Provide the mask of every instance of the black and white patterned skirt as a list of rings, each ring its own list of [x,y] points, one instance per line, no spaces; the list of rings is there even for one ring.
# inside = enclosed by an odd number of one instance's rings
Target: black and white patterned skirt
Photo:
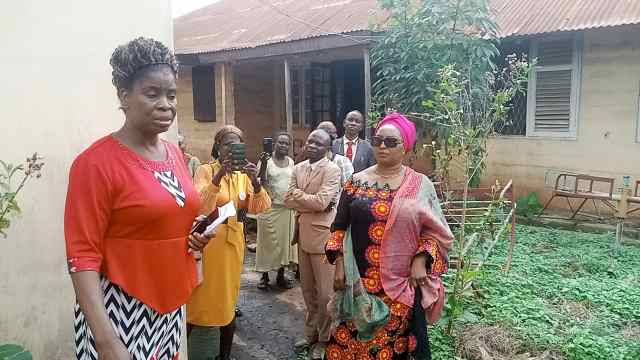
[[[118,286],[102,276],[101,283],[107,313],[116,332],[131,355],[133,360],[176,360],[178,356],[184,318],[184,311],[182,307],[170,313],[161,314],[126,293]],[[76,302],[74,323],[76,355],[78,360],[98,360],[94,339],[84,315]]]

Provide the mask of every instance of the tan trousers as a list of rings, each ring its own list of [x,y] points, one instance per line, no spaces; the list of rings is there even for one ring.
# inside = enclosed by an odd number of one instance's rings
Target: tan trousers
[[[323,254],[310,254],[299,248],[299,266],[301,286],[307,311],[305,325],[305,336],[309,343],[315,343],[316,341],[327,342],[330,338],[330,333],[331,319],[327,311],[327,305],[333,294],[333,286],[335,266],[328,263]]]

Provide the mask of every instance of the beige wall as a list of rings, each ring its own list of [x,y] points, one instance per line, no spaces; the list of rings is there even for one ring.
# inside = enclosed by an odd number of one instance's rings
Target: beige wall
[[[63,213],[69,167],[74,157],[96,139],[118,128],[124,121],[117,108],[115,91],[111,83],[109,56],[116,46],[140,35],[150,36],[169,44],[172,40],[170,0],[106,1],[66,0],[58,1],[22,0],[5,2],[0,17],[0,66],[3,70],[0,92],[2,107],[0,138],[0,159],[16,163],[23,161],[29,153],[37,151],[47,158],[43,178],[30,182],[19,200],[24,213],[14,221],[6,239],[0,239],[0,343],[7,341],[21,343],[33,351],[35,359],[72,359],[73,294],[70,280],[66,270],[63,231]]]
[[[561,170],[615,178],[618,186],[623,175],[630,175],[635,179],[640,179],[640,147],[635,138],[638,116],[638,101],[640,78],[640,27],[588,31],[584,35],[583,63],[577,140],[569,140],[519,137],[495,138],[489,142],[489,161],[484,182],[490,183],[497,177],[504,179],[513,178],[518,194],[522,195],[536,190],[545,201],[549,195],[549,184],[555,181],[555,175]],[[545,186],[545,174],[548,180]],[[563,205],[559,200],[557,205]]]

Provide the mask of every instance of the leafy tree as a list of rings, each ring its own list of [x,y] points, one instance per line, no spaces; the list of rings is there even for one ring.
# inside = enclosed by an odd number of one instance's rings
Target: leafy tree
[[[434,91],[434,84],[439,81],[439,71],[445,66],[454,65],[457,71],[470,75],[470,80],[477,81],[494,68],[493,60],[498,54],[496,43],[497,26],[490,16],[488,0],[379,0],[380,6],[391,14],[384,28],[384,35],[372,50],[371,54],[376,80],[373,85],[374,101],[378,106],[377,111],[393,108],[405,113],[419,113],[424,112],[423,100],[432,98]]]
[[[448,295],[445,315],[448,335],[452,334],[459,319],[468,314],[465,308],[466,300],[475,295],[474,286],[494,248],[510,228],[515,209],[505,197],[500,184],[492,187],[491,201],[471,201],[468,188],[478,185],[487,160],[487,141],[501,122],[507,118],[514,96],[522,92],[528,79],[529,63],[525,57],[508,56],[504,68],[497,69],[494,63],[498,56],[496,26],[490,16],[488,2],[484,0],[380,0],[381,6],[391,14],[386,31],[372,53],[373,64],[378,78],[373,85],[377,111],[385,112],[389,108],[406,113],[414,120],[424,140],[429,136],[435,139],[432,144],[438,178],[443,189],[445,212],[449,203],[461,204],[462,208],[455,210],[459,220],[452,257],[455,270],[452,287]],[[456,187],[462,190],[462,198],[451,198],[452,171],[457,165],[461,182],[456,182]],[[482,210],[483,214],[472,218],[471,212]],[[472,203],[484,203],[481,208],[473,207]]]

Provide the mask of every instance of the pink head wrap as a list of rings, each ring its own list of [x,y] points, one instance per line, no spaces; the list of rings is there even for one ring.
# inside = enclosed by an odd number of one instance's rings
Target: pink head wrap
[[[417,134],[415,124],[409,120],[403,115],[399,113],[395,112],[390,114],[389,114],[381,121],[379,123],[376,129],[376,133],[382,126],[387,125],[391,125],[397,128],[401,134],[404,143],[404,147],[407,152],[412,150],[415,143]]]

